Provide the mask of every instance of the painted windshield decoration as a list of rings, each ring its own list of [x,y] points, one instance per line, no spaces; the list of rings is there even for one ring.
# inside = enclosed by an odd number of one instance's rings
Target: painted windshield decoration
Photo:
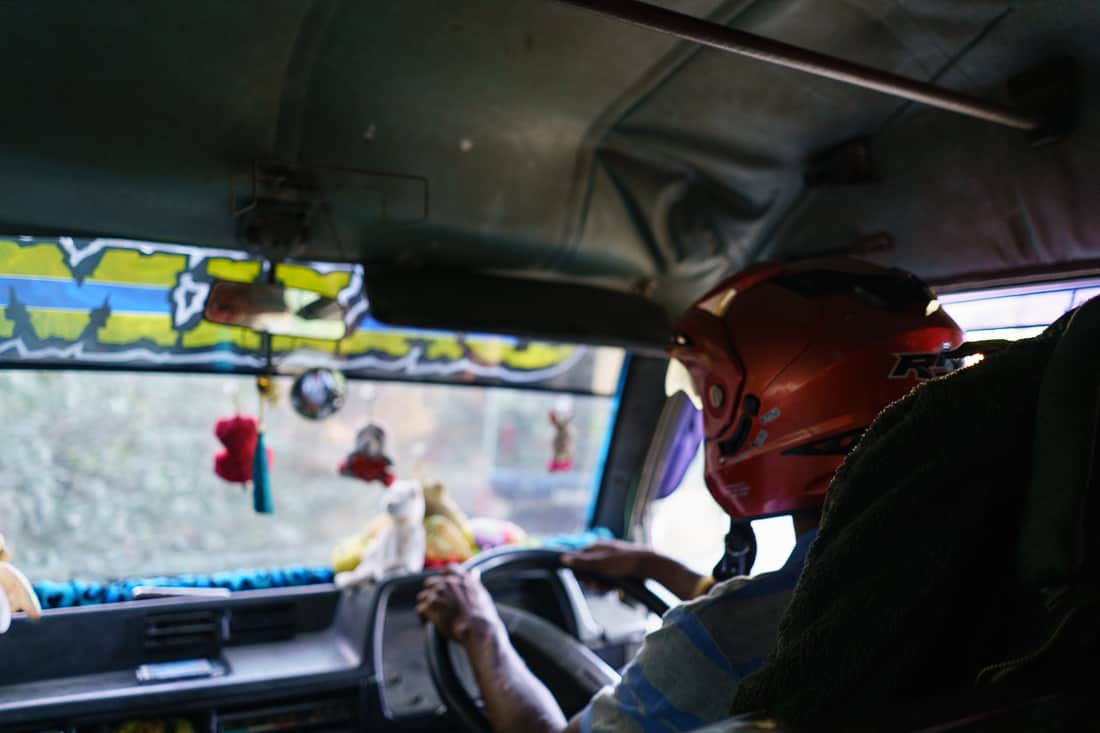
[[[253,282],[267,277],[266,263],[243,252],[111,239],[41,238],[0,238],[0,364],[49,367],[60,366],[257,373],[267,366],[260,335],[248,329],[205,322],[202,309],[213,281]],[[274,369],[285,374],[304,367],[327,366],[340,369],[350,376],[530,386],[585,393],[612,394],[624,356],[622,350],[517,340],[505,337],[389,328],[372,319],[363,289],[363,269],[359,264],[281,263],[275,266],[274,281],[290,287],[314,291],[337,300],[359,320],[354,332],[339,342],[275,336],[270,339]]]

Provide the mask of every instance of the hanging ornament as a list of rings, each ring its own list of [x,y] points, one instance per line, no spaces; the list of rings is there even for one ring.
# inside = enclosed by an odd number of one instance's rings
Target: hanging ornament
[[[550,410],[549,419],[554,429],[554,436],[552,442],[552,456],[546,467],[551,472],[563,472],[571,470],[575,464],[574,458],[575,444],[571,423],[573,415],[564,411]]]
[[[257,429],[256,447],[254,451],[252,468],[253,500],[254,509],[257,513],[270,514],[274,511],[269,478],[269,458],[264,439],[264,427],[263,418],[265,403],[277,404],[278,395],[274,380],[270,375],[257,377],[257,388],[260,396]]]
[[[300,416],[313,420],[320,420],[328,417],[336,412],[344,405],[346,397],[346,380],[340,372],[335,370],[318,368],[305,371],[294,381],[290,394],[292,406]]]
[[[276,382],[271,375],[262,375],[257,377],[256,382],[257,391],[261,399],[261,411],[264,402],[272,406],[277,406],[281,395]]]
[[[261,424],[257,436],[256,449],[254,453],[252,470],[253,498],[254,509],[258,513],[271,514],[274,510],[269,479],[269,452],[266,448]]]
[[[246,484],[252,481],[255,455],[259,437],[258,421],[250,416],[237,414],[233,417],[221,419],[216,422],[214,431],[215,435],[225,448],[215,456],[214,469],[216,474],[227,482]],[[271,459],[271,455],[266,455],[267,460]]]
[[[273,456],[265,444],[263,429],[263,415],[265,403],[270,403],[277,399],[277,390],[271,376],[257,377],[257,390],[260,397],[258,418],[238,413],[232,417],[218,420],[215,425],[214,434],[225,448],[215,455],[214,472],[225,481],[240,484],[247,489],[250,485],[253,492],[253,507],[259,513],[273,513],[269,472]],[[238,407],[235,394],[234,403]]]
[[[354,477],[367,482],[378,481],[388,487],[394,482],[395,478],[392,472],[392,461],[385,453],[385,430],[377,423],[370,423],[357,434],[355,448],[340,465],[338,470],[341,475]]]

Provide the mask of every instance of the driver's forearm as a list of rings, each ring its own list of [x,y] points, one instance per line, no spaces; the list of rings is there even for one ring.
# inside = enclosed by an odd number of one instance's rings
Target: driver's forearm
[[[682,600],[689,600],[695,597],[703,577],[672,558],[660,554],[652,551],[647,557],[645,563],[645,575],[665,587]]]
[[[547,689],[531,672],[511,644],[503,627],[493,624],[471,632],[463,644],[473,668],[484,703],[487,716],[495,733],[560,733],[566,729],[566,720],[556,701]]]

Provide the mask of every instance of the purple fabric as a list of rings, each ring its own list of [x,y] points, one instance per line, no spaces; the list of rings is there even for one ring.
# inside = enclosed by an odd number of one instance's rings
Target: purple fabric
[[[677,418],[677,426],[675,436],[671,442],[670,456],[663,475],[655,498],[661,499],[670,495],[679,487],[685,474],[695,457],[703,437],[702,413],[696,409],[689,401],[683,399],[683,406]]]

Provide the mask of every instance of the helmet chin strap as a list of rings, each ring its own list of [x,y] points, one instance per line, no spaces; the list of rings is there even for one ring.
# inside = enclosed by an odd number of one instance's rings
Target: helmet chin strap
[[[757,553],[757,543],[755,533],[751,526],[751,520],[742,518],[730,518],[730,528],[725,537],[725,547],[724,554],[712,571],[713,578],[719,582],[735,577],[748,575],[755,561]],[[817,528],[820,520],[821,510],[817,508],[811,508],[792,513],[796,537],[800,537],[805,533]]]
[[[712,574],[716,581],[720,582],[738,576],[747,576],[755,560],[757,549],[756,537],[748,520],[731,518],[730,528],[725,537],[725,550],[722,557],[713,569]]]

